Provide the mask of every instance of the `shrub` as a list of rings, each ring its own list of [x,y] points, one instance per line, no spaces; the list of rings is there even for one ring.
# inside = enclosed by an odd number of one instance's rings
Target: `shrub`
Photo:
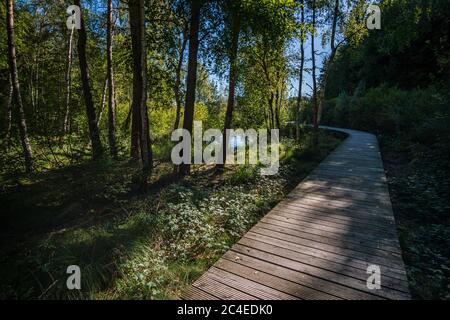
[[[382,86],[370,89],[365,94],[349,96],[344,92],[334,99],[327,102],[324,117],[324,121],[329,124],[369,131],[380,134],[399,135],[410,135],[423,140],[427,143],[432,143],[449,134],[448,125],[449,121],[448,108],[448,99],[434,88],[422,89],[407,91],[392,87]]]

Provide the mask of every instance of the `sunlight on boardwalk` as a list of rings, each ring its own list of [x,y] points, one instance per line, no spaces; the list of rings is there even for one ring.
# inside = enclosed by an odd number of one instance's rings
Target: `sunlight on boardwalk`
[[[339,128],[350,136],[282,201],[257,224],[212,267],[197,280],[182,296],[186,299],[409,299],[409,292],[383,167],[376,137],[367,133]],[[369,290],[367,286],[367,268],[371,265],[379,266],[381,273],[381,288]]]

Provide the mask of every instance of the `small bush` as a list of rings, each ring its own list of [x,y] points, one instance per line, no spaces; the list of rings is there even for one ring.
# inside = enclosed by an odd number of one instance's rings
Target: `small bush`
[[[230,178],[229,182],[233,185],[239,185],[241,184],[250,182],[256,178],[256,166],[246,165],[244,166],[239,166],[238,168],[233,174]]]

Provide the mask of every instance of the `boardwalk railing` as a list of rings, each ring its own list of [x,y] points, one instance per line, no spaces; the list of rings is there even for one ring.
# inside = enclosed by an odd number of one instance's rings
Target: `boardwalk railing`
[[[409,291],[383,166],[376,137],[364,132],[324,127],[347,133],[349,137],[333,152],[281,202],[264,217],[249,231],[183,294],[183,299],[410,299]]]

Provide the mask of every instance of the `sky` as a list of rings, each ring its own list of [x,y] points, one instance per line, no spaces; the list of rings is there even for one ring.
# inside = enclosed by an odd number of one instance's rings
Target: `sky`
[[[305,63],[304,67],[306,70],[303,74],[302,96],[307,96],[311,95],[312,89],[312,77],[311,73],[312,65],[311,59],[312,55],[311,48],[311,38],[310,35],[304,45],[305,55]],[[330,52],[329,46],[322,47],[322,37],[321,30],[318,30],[318,33],[315,38],[316,62],[316,77],[319,77],[321,69],[322,68],[324,59]],[[211,81],[216,84],[218,90],[222,96],[226,97],[228,90],[228,76],[221,76],[212,73],[210,76]],[[300,64],[300,45],[298,39],[294,39],[285,53],[297,58],[295,63],[298,71]],[[299,75],[294,75],[289,78],[288,92],[289,97],[298,97],[299,80]]]
[[[312,77],[311,73],[312,65],[311,59],[312,55],[311,48],[311,37],[309,36],[306,43],[304,47],[305,53],[305,67],[309,71],[302,74],[304,79],[302,89],[302,96],[310,95],[312,91]],[[328,46],[324,47],[322,46],[322,42],[321,31],[319,30],[314,42],[315,43],[316,59],[316,77],[320,76],[320,73],[323,63],[324,58],[328,55],[330,51]],[[289,97],[297,97],[298,95],[299,79],[298,75],[289,79],[290,84]],[[293,54],[294,52],[300,61],[300,45],[298,40],[296,40],[293,46],[289,49]],[[300,65],[300,62],[297,63]]]

